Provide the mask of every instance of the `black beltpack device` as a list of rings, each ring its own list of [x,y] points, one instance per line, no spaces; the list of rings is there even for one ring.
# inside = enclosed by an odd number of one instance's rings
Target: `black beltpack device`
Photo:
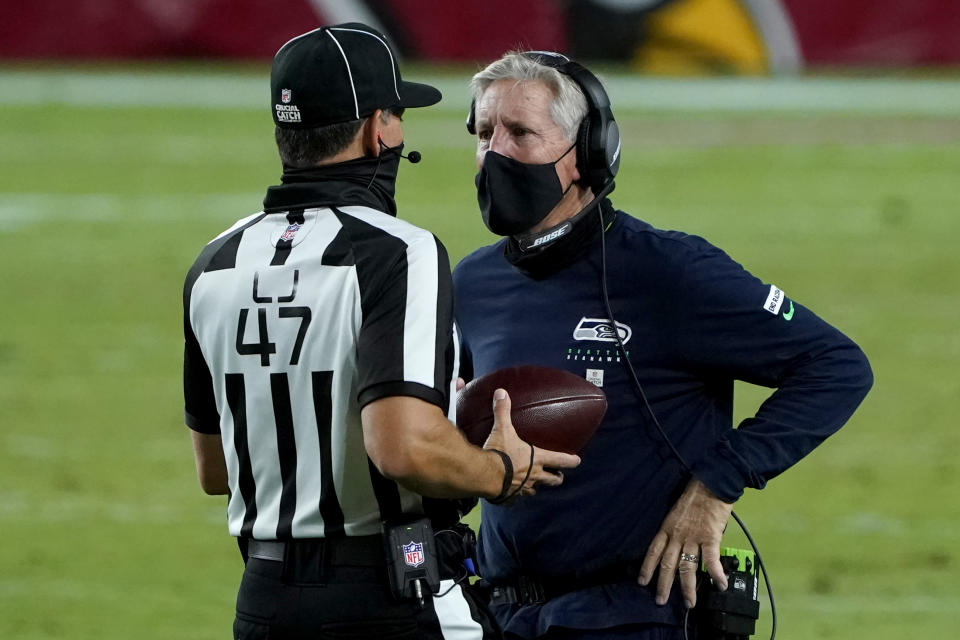
[[[728,589],[721,591],[701,565],[699,573],[697,603],[694,611],[697,627],[697,638],[709,640],[745,640],[755,632],[755,624],[759,616],[757,568],[753,551],[724,547],[720,551],[720,561],[727,579]]]
[[[425,594],[438,592],[440,583],[437,549],[433,530],[428,518],[423,518],[412,522],[397,524],[385,524],[384,529],[384,539],[390,584],[393,596],[398,600],[415,599],[422,608],[425,604]]]

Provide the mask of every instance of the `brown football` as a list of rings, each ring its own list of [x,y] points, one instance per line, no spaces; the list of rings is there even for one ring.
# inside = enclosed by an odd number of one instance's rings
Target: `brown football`
[[[531,365],[525,365],[500,369],[475,379],[459,392],[457,400],[457,424],[470,442],[478,446],[483,445],[493,426],[492,397],[496,389],[503,388],[509,393],[511,401],[511,420],[521,439],[542,448],[569,453],[578,453],[592,437],[605,414],[607,403],[604,392],[592,383],[565,370]]]

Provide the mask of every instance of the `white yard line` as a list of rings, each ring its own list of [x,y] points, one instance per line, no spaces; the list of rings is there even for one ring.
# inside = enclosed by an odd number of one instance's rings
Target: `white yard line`
[[[83,194],[6,193],[0,193],[0,233],[12,232],[25,227],[59,221],[107,222],[132,219],[162,223],[175,223],[202,218],[223,217],[225,223],[258,211],[262,202],[263,192],[234,194],[130,195],[105,193]]]
[[[922,115],[943,116],[960,115],[960,81],[943,79],[783,77],[779,78],[734,77],[728,78],[657,78],[627,75],[605,77],[615,109],[647,109],[692,112],[727,110],[751,112],[764,111]],[[53,105],[115,107],[174,107],[268,109],[269,95],[267,77],[220,72],[199,73],[108,71],[101,72],[52,70],[48,71],[0,70],[0,105],[37,106]],[[410,78],[434,84],[445,94],[439,109],[462,112],[468,102],[466,73],[461,77],[413,73]]]

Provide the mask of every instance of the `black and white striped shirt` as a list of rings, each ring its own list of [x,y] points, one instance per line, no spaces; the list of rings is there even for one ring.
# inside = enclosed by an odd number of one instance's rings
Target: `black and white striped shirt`
[[[366,456],[359,411],[367,403],[386,396],[414,396],[440,406],[452,420],[458,353],[453,321],[449,263],[444,247],[432,234],[387,214],[368,191],[333,182],[294,186],[279,202],[298,200],[306,206],[270,207],[238,222],[207,245],[188,274],[184,289],[185,362],[184,373],[186,422],[200,433],[221,434],[229,479],[228,525],[231,535],[265,539],[279,539],[369,535],[379,533],[382,520],[406,514],[456,512],[452,502],[426,499],[383,477]],[[346,192],[357,205],[313,205],[331,199],[343,201]]]

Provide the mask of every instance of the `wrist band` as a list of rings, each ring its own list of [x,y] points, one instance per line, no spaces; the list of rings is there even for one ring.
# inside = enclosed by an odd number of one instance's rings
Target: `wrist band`
[[[499,504],[504,502],[510,497],[508,493],[511,487],[514,472],[512,462],[509,456],[505,452],[492,448],[487,450],[497,454],[502,460],[504,467],[504,478],[501,491],[495,498],[487,500],[492,504]]]
[[[533,445],[529,443],[530,449],[530,459],[528,464],[528,468],[524,477],[518,488],[511,493],[507,494],[512,483],[513,475],[513,467],[512,462],[507,454],[499,450],[493,449],[487,449],[500,455],[504,463],[505,469],[504,483],[501,492],[496,498],[487,501],[492,504],[500,504],[510,501],[520,493],[529,478],[531,474],[534,460],[535,450]]]
[[[518,493],[523,487],[525,485],[531,474],[534,460],[534,456],[535,452],[533,444],[528,443],[530,447],[530,458],[527,471],[522,482],[517,490]]]

